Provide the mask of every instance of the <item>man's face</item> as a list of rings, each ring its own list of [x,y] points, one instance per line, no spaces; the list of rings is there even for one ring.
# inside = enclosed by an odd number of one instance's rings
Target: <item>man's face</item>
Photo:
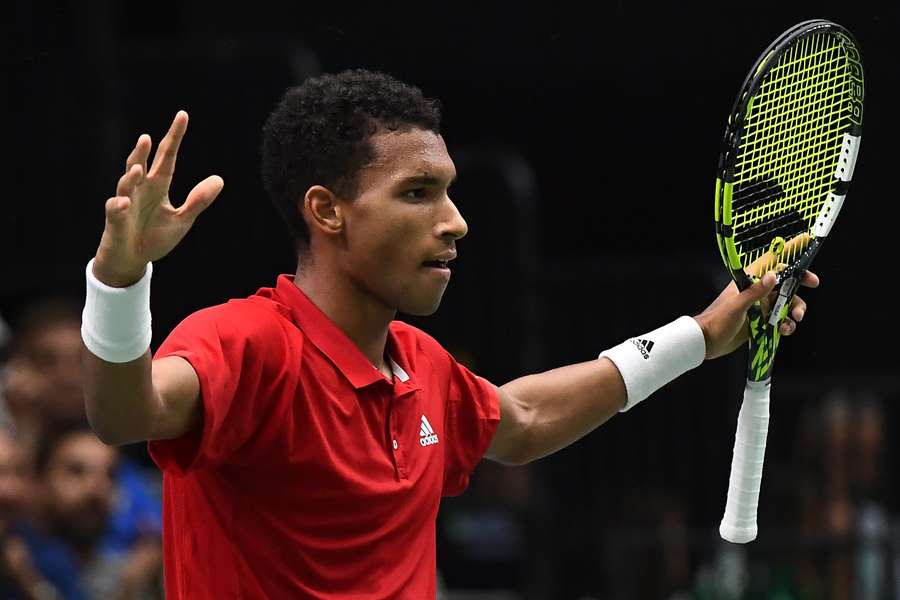
[[[49,518],[56,533],[79,545],[90,545],[100,536],[106,524],[113,497],[114,473],[118,452],[113,448],[105,445],[89,432],[76,432],[67,436],[57,445],[48,461],[44,475],[45,493]]]
[[[13,437],[5,432],[0,432],[0,534],[4,533],[8,524],[18,515],[26,502],[27,484],[24,472],[24,463],[22,453]]]
[[[22,342],[20,350],[9,364],[6,394],[13,405],[11,409],[16,413],[22,411],[31,412],[56,418],[69,418],[84,415],[81,372],[80,367],[80,354],[82,346],[79,323],[75,321],[56,321],[28,334]]]
[[[414,128],[406,131],[377,133],[371,138],[376,158],[359,172],[359,196],[344,203],[345,247],[340,256],[340,267],[360,289],[391,309],[414,315],[427,315],[436,311],[450,278],[450,270],[441,261],[455,257],[455,241],[467,233],[467,225],[448,195],[448,189],[456,177],[456,170],[441,136],[430,131]]]

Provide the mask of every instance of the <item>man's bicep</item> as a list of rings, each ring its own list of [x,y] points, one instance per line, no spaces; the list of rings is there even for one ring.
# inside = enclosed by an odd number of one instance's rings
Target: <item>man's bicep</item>
[[[179,356],[169,356],[152,361],[152,374],[153,388],[157,398],[159,409],[156,421],[151,428],[149,440],[161,440],[177,438],[188,433],[199,425],[202,407],[199,377],[189,361]]]
[[[487,459],[506,464],[520,464],[520,456],[523,451],[526,413],[513,396],[501,386],[495,386],[500,412],[500,420],[495,434],[485,455]]]

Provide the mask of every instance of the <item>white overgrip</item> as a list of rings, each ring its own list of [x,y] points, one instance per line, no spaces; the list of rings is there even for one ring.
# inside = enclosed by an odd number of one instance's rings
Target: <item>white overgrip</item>
[[[757,510],[764,460],[769,418],[770,379],[762,382],[747,381],[743,401],[738,418],[732,464],[725,510],[720,526],[720,535],[724,540],[735,543],[748,543],[757,537]]]

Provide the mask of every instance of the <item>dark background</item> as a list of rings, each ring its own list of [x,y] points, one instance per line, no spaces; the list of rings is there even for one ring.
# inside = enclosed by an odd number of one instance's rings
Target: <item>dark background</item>
[[[432,319],[413,321],[433,333],[460,358],[497,383],[530,371],[588,359],[624,338],[703,309],[728,280],[717,254],[712,225],[714,171],[725,118],[749,66],[774,37],[798,21],[820,17],[837,21],[857,36],[866,70],[866,100],[860,160],[841,219],[815,264],[824,286],[805,293],[811,308],[798,334],[782,346],[777,363],[767,472],[790,481],[789,460],[802,409],[832,389],[873,390],[888,402],[898,395],[893,297],[896,152],[900,18],[893,2],[650,3],[615,1],[588,8],[576,2],[411,4],[159,2],[139,3],[100,2],[16,3],[7,7],[1,61],[5,75],[3,209],[0,213],[0,312],[13,320],[21,307],[46,293],[82,294],[84,265],[94,253],[103,225],[103,206],[139,133],[149,133],[158,142],[178,108],[190,112],[191,124],[179,157],[172,197],[180,200],[198,180],[213,172],[225,178],[225,191],[176,251],[156,266],[153,291],[154,349],[180,318],[201,307],[252,293],[294,267],[290,244],[259,183],[260,126],[284,90],[311,74],[360,67],[387,71],[443,101],[443,132],[461,175],[454,198],[471,226],[443,306]],[[657,532],[668,514],[685,528],[692,573],[713,549],[724,497],[745,357],[740,353],[689,373],[640,407],[571,448],[524,470],[483,466],[466,497],[445,502],[438,559],[449,584],[459,587],[505,587],[541,597],[621,594],[657,563],[639,556],[620,569],[623,553],[642,547],[640,532]],[[466,522],[495,543],[472,541]],[[893,508],[893,485],[880,498]]]

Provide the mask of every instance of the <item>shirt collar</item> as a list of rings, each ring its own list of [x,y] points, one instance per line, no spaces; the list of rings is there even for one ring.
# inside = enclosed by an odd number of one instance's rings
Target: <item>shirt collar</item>
[[[276,292],[279,297],[290,309],[293,321],[303,332],[306,338],[323,353],[348,380],[357,389],[379,382],[390,383],[368,359],[350,338],[317,306],[294,284],[292,275],[279,275],[276,284]],[[403,383],[404,387],[413,385],[407,371],[394,361],[392,348],[396,347],[392,339],[393,333],[389,330],[388,349],[392,368],[396,380]]]
[[[394,376],[400,383],[405,383],[409,380],[409,376],[403,368],[390,357],[388,356]]]

